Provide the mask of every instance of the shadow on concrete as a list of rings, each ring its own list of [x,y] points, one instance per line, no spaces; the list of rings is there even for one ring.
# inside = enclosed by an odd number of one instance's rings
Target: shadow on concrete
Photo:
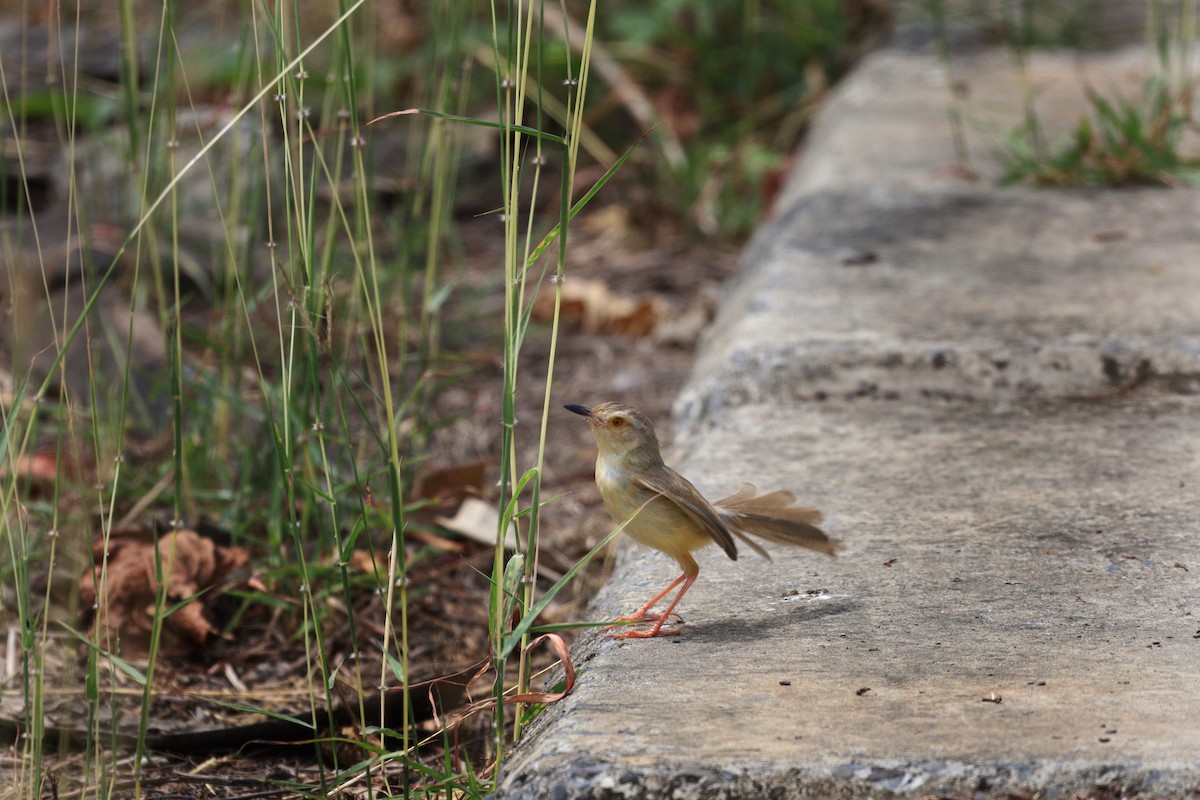
[[[843,600],[825,600],[810,604],[791,604],[757,618],[748,619],[744,616],[686,624],[681,635],[696,643],[745,642],[762,639],[768,632],[783,625],[793,626],[858,610],[861,604],[857,601],[847,599]]]

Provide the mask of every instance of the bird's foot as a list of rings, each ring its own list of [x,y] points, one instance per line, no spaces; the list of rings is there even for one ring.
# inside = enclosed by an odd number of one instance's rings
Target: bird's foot
[[[621,633],[613,634],[610,638],[617,639],[646,638],[652,638],[662,636],[676,636],[682,634],[682,627],[672,628],[663,628],[657,625],[649,630],[632,630]]]
[[[611,624],[605,627],[603,631],[609,631],[620,628],[626,627],[626,623],[656,622],[661,626],[669,617],[665,615],[650,613],[644,610],[640,610],[631,614],[614,617]],[[682,617],[676,614],[669,615],[682,621]]]
[[[670,619],[676,619],[683,624],[683,618],[676,614],[667,613],[661,614],[651,614],[640,611],[635,614],[616,618],[613,622],[622,623],[652,622],[656,623],[648,630],[631,630],[611,635],[615,639],[638,638],[648,638],[677,635],[682,631],[682,626],[674,628],[662,628]],[[608,625],[604,630],[608,631],[626,626],[620,624]]]

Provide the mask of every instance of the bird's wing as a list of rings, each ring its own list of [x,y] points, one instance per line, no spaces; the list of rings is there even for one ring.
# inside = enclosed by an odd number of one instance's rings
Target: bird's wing
[[[730,530],[721,519],[719,514],[700,494],[691,483],[668,467],[664,476],[639,476],[635,482],[660,495],[666,500],[671,501],[701,527],[726,553],[733,560],[737,560],[737,547]]]

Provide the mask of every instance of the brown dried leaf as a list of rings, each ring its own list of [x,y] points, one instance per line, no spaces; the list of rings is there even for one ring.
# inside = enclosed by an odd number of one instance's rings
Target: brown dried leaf
[[[91,473],[91,464],[86,461],[67,452],[62,454],[61,462],[57,452],[50,449],[26,454],[15,459],[11,473],[8,465],[0,467],[0,480],[7,480],[12,474],[25,485],[34,496],[51,496],[59,480],[63,479],[73,482],[80,482]]]
[[[408,535],[409,540],[428,546],[444,553],[459,553],[464,551],[465,546],[462,542],[438,535],[430,531],[414,528]]]
[[[415,494],[418,499],[433,499],[439,501],[455,499],[461,499],[466,496],[481,494],[485,485],[487,469],[495,459],[482,459],[477,461],[437,470],[433,470],[419,477]]]
[[[662,301],[656,297],[646,300],[639,300],[624,294],[611,291],[602,280],[570,280],[562,285],[561,321],[568,324],[577,324],[588,334],[608,332],[638,337],[651,334],[665,312]],[[547,322],[553,318],[555,287],[545,286],[534,302],[533,317]]]
[[[540,691],[513,695],[506,698],[505,703],[535,703],[548,704],[556,702],[567,696],[573,689],[576,682],[576,674],[568,646],[565,641],[560,635],[553,633],[546,633],[533,640],[525,649],[527,653],[543,642],[547,642],[555,652],[564,669],[565,673],[562,690],[558,692],[548,692]]]
[[[154,539],[149,533],[139,529],[115,530],[110,537],[103,597],[99,596],[104,558],[104,539],[97,536],[93,542],[95,565],[80,577],[80,590],[84,603],[95,608],[94,628],[104,629],[103,647],[115,647],[117,639],[125,656],[143,656],[148,650],[158,588]],[[249,554],[243,548],[222,546],[193,530],[184,529],[159,536],[158,551],[167,580],[167,605],[171,606],[195,597],[164,619],[164,652],[178,654],[202,646],[218,631],[203,613],[212,594],[197,595],[222,583],[229,574],[246,563]]]
[[[354,549],[347,564],[348,568],[353,571],[375,576],[377,578],[382,578],[386,576],[388,568],[386,557],[380,558],[375,556],[371,551],[363,549]]]
[[[613,318],[609,323],[609,329],[617,333],[633,337],[641,337],[646,336],[653,332],[658,321],[659,311],[653,302],[642,302],[631,312],[622,316]]]

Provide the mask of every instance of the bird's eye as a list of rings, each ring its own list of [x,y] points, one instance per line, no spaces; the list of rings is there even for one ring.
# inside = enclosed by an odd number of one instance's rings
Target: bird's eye
[[[613,427],[618,428],[623,427],[625,423],[625,419],[621,417],[616,417],[612,419],[610,423]]]

